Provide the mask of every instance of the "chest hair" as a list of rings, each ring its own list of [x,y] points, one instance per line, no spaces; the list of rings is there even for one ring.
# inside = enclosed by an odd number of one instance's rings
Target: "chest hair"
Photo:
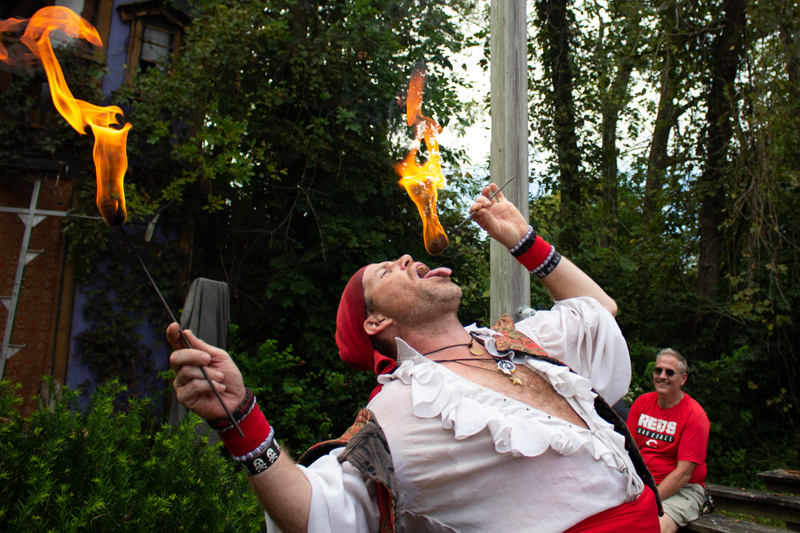
[[[558,393],[547,380],[534,371],[522,365],[517,365],[514,375],[522,381],[521,385],[512,383],[509,377],[499,372],[494,361],[475,360],[462,364],[452,363],[446,364],[447,368],[474,383],[526,404],[542,412],[587,429],[587,425],[565,398]]]

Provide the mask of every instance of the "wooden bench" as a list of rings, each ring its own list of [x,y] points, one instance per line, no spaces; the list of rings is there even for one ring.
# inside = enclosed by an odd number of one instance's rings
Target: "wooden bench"
[[[800,495],[800,471],[792,470],[771,470],[773,471],[762,472],[756,475],[760,480],[764,481],[768,491],[783,493],[788,493],[796,495]]]
[[[714,501],[715,509],[737,513],[773,519],[786,522],[788,531],[800,531],[800,497],[794,495],[780,494],[770,491],[750,490],[711,484],[705,486]],[[748,532],[762,533],[784,531],[780,529],[735,519],[716,514],[712,514],[703,517],[687,525],[683,530],[701,533],[731,533]]]
[[[774,527],[759,524],[718,514],[712,514],[701,517],[697,520],[690,523],[679,531],[701,533],[772,533],[785,532],[786,530]]]

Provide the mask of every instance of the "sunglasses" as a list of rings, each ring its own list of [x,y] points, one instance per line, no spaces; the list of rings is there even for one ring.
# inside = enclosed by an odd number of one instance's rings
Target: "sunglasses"
[[[675,371],[671,369],[663,369],[660,367],[655,367],[654,370],[654,374],[660,376],[662,372],[663,371],[669,379],[675,375]]]

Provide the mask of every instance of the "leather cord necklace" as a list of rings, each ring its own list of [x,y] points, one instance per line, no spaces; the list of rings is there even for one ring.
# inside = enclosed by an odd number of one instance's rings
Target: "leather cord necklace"
[[[475,345],[475,340],[473,336],[469,343],[463,343],[451,345],[422,354],[424,356],[426,356],[456,347],[469,347],[470,353],[476,356],[483,355],[483,350]]]
[[[522,386],[523,384],[522,380],[514,374],[516,370],[516,365],[508,359],[484,358],[478,359],[471,358],[467,359],[434,360],[430,360],[439,363],[457,363],[466,366],[494,373],[496,372],[491,369],[464,363],[464,361],[496,361],[498,371],[503,374],[509,377],[509,379],[513,384]]]
[[[471,358],[469,359],[433,360],[432,361],[440,363],[453,362],[467,366],[484,370],[494,373],[494,370],[463,363],[463,361],[469,361],[492,360],[496,361],[498,371],[503,374],[509,377],[510,381],[515,385],[523,385],[522,379],[514,375],[517,366],[508,358],[489,358],[477,359]],[[483,355],[483,349],[474,345],[475,340],[474,336],[469,343],[461,343],[448,346],[428,352],[421,355],[426,356],[452,348],[459,347],[469,347],[471,354],[477,356]]]

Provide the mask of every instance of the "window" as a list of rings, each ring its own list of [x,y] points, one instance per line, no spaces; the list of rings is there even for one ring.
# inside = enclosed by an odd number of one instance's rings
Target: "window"
[[[164,57],[179,50],[183,29],[190,20],[189,16],[185,12],[166,6],[161,0],[143,0],[120,5],[118,7],[122,20],[131,22],[131,30],[129,40],[125,84],[132,85],[137,69],[143,72],[159,65]]]
[[[168,31],[151,26],[145,25],[143,31],[140,61],[140,69],[144,71],[158,64],[161,59],[172,51],[174,38],[174,34]]]

